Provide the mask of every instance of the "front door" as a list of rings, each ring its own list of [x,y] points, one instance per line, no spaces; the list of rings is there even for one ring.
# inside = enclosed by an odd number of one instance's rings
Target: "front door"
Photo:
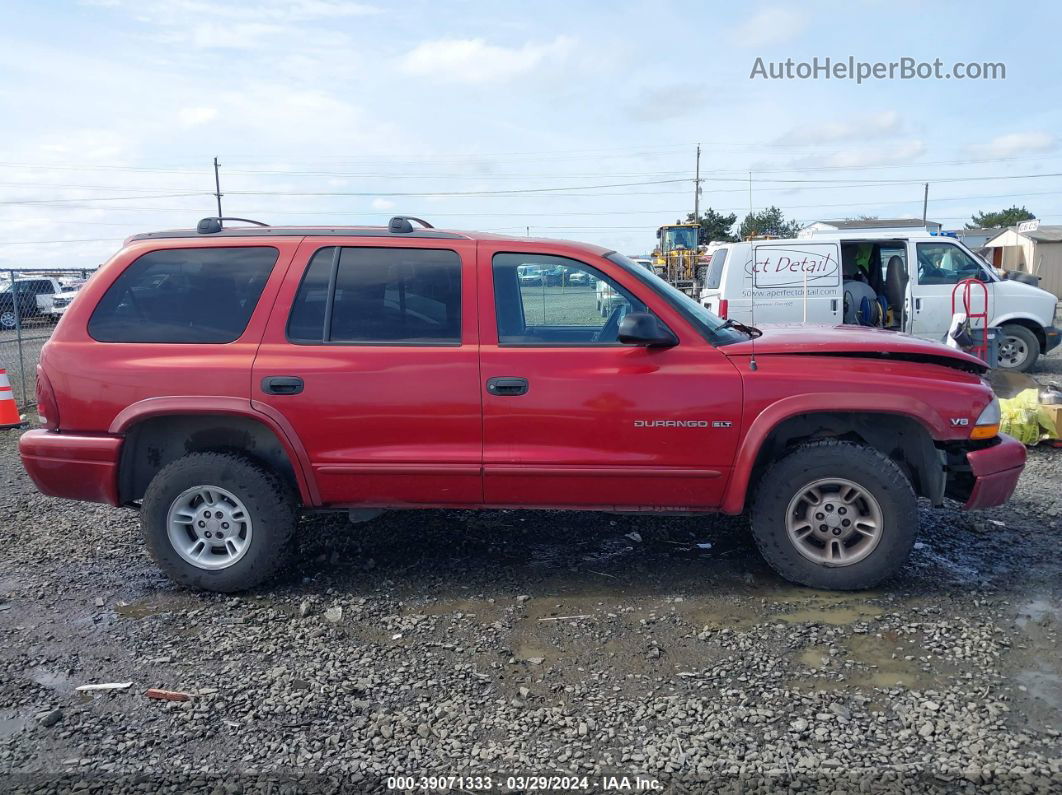
[[[729,474],[740,429],[741,383],[735,367],[687,324],[657,293],[625,271],[609,277],[589,255],[585,262],[546,253],[540,244],[535,253],[519,251],[515,244],[480,244],[481,381],[484,403],[484,498],[491,505],[540,505],[640,510],[718,506]],[[629,311],[652,311],[679,336],[679,345],[664,350],[620,344],[617,338],[619,322]],[[532,268],[557,275],[556,279],[521,279]]]
[[[474,243],[464,240],[431,240],[432,247],[414,247],[411,242],[369,238],[352,247],[349,240],[310,237],[301,244],[277,299],[276,307],[291,307],[291,312],[274,310],[254,364],[252,395],[260,409],[283,414],[306,449],[323,504],[342,505],[468,505],[481,503],[481,403],[475,315]]]
[[[956,244],[945,240],[926,242],[911,242],[914,250],[908,261],[916,263],[912,275],[912,334],[936,341],[945,341],[952,317],[952,295],[956,285],[961,281],[972,278],[986,282],[990,300],[992,284],[980,264]],[[971,313],[984,312],[985,293],[975,288],[971,293],[972,300]],[[956,311],[962,311],[961,288],[956,298]]]

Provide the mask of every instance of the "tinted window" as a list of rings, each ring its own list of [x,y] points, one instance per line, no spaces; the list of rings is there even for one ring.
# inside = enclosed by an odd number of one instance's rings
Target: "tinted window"
[[[704,283],[704,287],[708,289],[718,289],[721,283],[722,275],[727,253],[727,248],[720,248],[714,252],[710,260]]]
[[[630,311],[646,312],[646,307],[623,288],[599,271],[576,261],[556,256],[525,254],[497,254],[492,261],[499,339],[501,344],[618,344],[618,323]]]
[[[277,249],[270,247],[232,247],[228,248],[192,248],[155,251],[139,257],[116,279],[98,304],[89,322],[88,332],[95,340],[106,342],[196,343],[225,343],[234,341],[243,333],[278,256]]]
[[[294,302],[288,326],[289,339],[302,342],[393,343],[460,344],[461,292],[461,260],[455,252],[447,250],[355,247],[340,249],[337,261],[335,248],[321,249],[311,260]],[[331,302],[331,315],[327,311]]]

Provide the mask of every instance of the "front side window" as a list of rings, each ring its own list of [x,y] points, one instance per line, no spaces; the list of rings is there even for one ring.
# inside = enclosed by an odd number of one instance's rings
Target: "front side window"
[[[88,332],[93,339],[103,342],[182,343],[227,343],[237,340],[243,333],[280,252],[273,247],[198,247],[154,251],[143,255],[127,267],[107,290],[89,319]]]
[[[918,281],[920,285],[953,285],[963,280],[972,278],[987,281],[988,278],[980,264],[959,247],[949,243],[917,243]]]
[[[311,260],[295,298],[288,324],[289,340],[304,343],[419,344],[459,344],[461,319],[461,259],[455,252],[448,250],[356,247],[342,248],[331,247],[318,250]]]
[[[629,312],[646,312],[645,305],[604,274],[579,262],[558,256],[503,253],[493,257],[493,275],[499,339],[500,344],[549,344],[572,345],[618,344],[618,324]]]

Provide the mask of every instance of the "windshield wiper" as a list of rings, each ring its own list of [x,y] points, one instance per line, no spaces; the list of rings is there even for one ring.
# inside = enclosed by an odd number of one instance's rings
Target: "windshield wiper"
[[[756,327],[744,324],[732,319],[727,319],[719,328],[734,328],[747,334],[754,339],[762,336],[762,331]]]

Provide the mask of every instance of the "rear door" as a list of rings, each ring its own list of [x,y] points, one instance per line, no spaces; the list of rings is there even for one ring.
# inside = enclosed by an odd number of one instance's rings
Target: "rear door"
[[[740,430],[741,377],[725,356],[696,333],[660,296],[632,275],[597,258],[573,259],[562,246],[521,252],[517,243],[480,243],[481,387],[483,393],[484,499],[489,505],[537,505],[644,510],[718,506],[731,467]],[[667,350],[623,345],[617,341],[618,324],[626,311],[652,311],[680,337],[680,344]],[[590,277],[560,284],[519,284],[517,267],[536,260],[546,267],[561,266]],[[617,297],[606,317],[597,308],[601,282]]]
[[[305,447],[323,503],[335,505],[467,505],[481,503],[481,403],[475,310],[475,244],[465,239],[434,240],[309,237],[300,245],[274,308],[253,368],[252,394],[258,408],[282,414]]]

